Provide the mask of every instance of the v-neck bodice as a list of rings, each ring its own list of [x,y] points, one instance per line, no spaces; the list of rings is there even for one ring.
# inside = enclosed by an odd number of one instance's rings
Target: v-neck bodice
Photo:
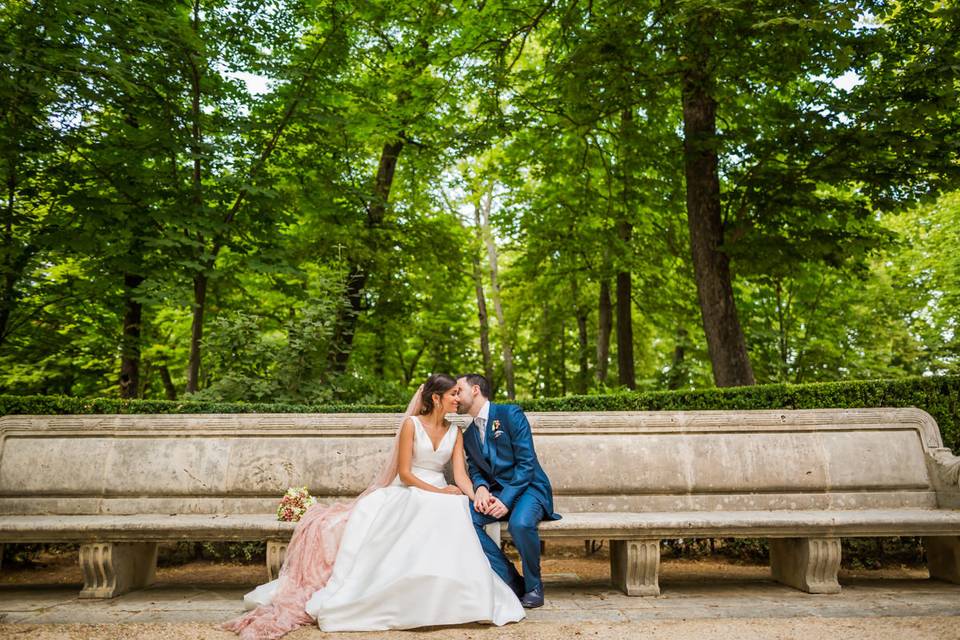
[[[436,449],[433,449],[433,443],[418,416],[412,416],[415,427],[413,454],[411,466],[432,471],[442,471],[452,455],[455,439],[451,437],[457,427],[451,423]]]

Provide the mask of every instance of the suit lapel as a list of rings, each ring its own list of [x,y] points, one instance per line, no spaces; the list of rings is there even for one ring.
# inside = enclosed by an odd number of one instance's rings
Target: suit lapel
[[[465,433],[464,441],[467,453],[472,459],[475,464],[483,469],[489,474],[491,474],[489,462],[481,446],[479,439],[478,429],[475,424],[471,424],[467,429]]]
[[[496,462],[497,458],[496,453],[496,446],[493,428],[493,424],[497,417],[497,405],[490,403],[487,422],[486,421],[485,445],[487,457],[490,463],[491,470],[496,469]]]

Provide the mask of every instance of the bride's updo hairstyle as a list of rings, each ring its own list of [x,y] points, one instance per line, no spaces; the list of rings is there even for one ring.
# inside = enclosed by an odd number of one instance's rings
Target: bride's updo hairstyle
[[[425,381],[421,394],[422,406],[420,410],[420,415],[427,415],[434,411],[435,405],[432,395],[436,394],[442,397],[445,393],[457,384],[456,380],[447,374],[437,373],[439,374],[433,374]]]

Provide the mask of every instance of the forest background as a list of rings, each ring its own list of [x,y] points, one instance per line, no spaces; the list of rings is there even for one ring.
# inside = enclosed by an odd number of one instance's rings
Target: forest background
[[[0,393],[250,402],[399,404],[429,372],[486,372],[500,397],[540,398],[628,389],[681,389],[960,373],[960,10],[955,2],[789,2],[725,0],[508,0],[404,3],[386,0],[169,1],[7,0],[0,7]]]

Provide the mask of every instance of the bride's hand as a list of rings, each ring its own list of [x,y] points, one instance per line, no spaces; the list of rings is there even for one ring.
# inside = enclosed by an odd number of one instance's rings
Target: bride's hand
[[[446,494],[455,495],[462,495],[462,491],[457,487],[453,485],[448,485],[442,489],[441,492]]]

